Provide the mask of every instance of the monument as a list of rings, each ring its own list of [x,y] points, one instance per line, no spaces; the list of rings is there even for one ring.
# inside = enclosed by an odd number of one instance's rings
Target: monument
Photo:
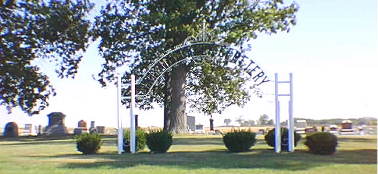
[[[97,133],[97,130],[95,126],[95,121],[91,121],[91,125],[89,129],[89,133],[93,134],[91,133]]]
[[[17,137],[19,135],[18,130],[18,125],[14,122],[8,122],[5,127],[4,132],[4,137]]]
[[[88,132],[87,124],[84,120],[80,120],[78,123],[78,127],[74,129],[74,135],[78,135],[83,133]]]
[[[46,135],[54,135],[58,136],[67,135],[68,133],[67,129],[64,123],[64,118],[66,117],[63,113],[59,112],[53,112],[48,115],[47,115],[49,120],[48,125],[46,128],[46,132],[45,130]]]

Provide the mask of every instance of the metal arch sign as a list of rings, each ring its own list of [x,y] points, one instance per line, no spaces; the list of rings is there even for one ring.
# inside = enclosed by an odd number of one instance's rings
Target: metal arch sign
[[[211,34],[203,31],[196,37],[190,37],[182,44],[178,45],[172,49],[168,50],[162,54],[157,55],[158,58],[149,66],[143,72],[142,77],[135,81],[135,75],[131,75],[131,81],[130,86],[131,96],[125,97],[122,92],[121,78],[118,74],[117,91],[117,96],[118,100],[117,103],[118,109],[117,113],[118,117],[118,152],[120,155],[123,151],[123,135],[122,124],[120,114],[120,110],[121,100],[129,98],[131,102],[130,103],[130,150],[132,154],[136,152],[135,146],[136,144],[135,133],[135,116],[134,118],[135,100],[136,97],[145,97],[150,95],[153,89],[157,84],[163,75],[164,74],[170,71],[176,66],[183,63],[189,63],[197,61],[199,62],[205,60],[212,60],[221,61],[225,66],[234,67],[238,67],[238,69],[243,70],[243,75],[247,77],[253,82],[252,89],[256,89],[263,84],[270,81],[267,75],[254,61],[250,59],[240,51],[228,45],[217,42]],[[135,94],[135,89],[137,85],[144,85],[146,84],[150,86],[146,86],[148,90],[146,94]],[[153,83],[148,83],[148,79],[154,79]],[[212,51],[210,53],[203,50],[205,48]],[[159,71],[154,71],[156,67]],[[176,56],[170,56],[174,54]],[[216,57],[219,59],[214,59]],[[199,51],[199,53],[195,52]]]
[[[142,98],[151,95],[152,91],[164,74],[171,71],[175,67],[184,63],[188,64],[193,61],[214,60],[214,57],[218,57],[225,59],[224,62],[228,62],[226,66],[232,66],[237,67],[245,73],[242,73],[250,79],[253,84],[251,88],[257,90],[260,85],[270,81],[267,75],[256,62],[246,56],[243,52],[228,45],[216,42],[210,38],[212,37],[205,33],[200,33],[199,37],[190,37],[184,41],[184,43],[176,46],[172,49],[166,51],[160,54],[156,54],[157,58],[153,63],[148,66],[141,76],[141,77],[136,80],[136,86],[148,88],[147,93],[142,94],[139,90],[136,96]],[[211,50],[212,50],[211,55],[202,53],[198,54],[194,53],[198,50],[206,51],[202,49],[207,47],[207,51]],[[148,80],[155,79],[152,83]],[[190,52],[195,54],[187,54]],[[170,56],[174,54],[176,56]]]

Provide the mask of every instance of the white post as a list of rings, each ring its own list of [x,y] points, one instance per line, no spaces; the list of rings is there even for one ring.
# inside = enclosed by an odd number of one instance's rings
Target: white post
[[[278,100],[278,75],[279,74],[275,73],[275,109],[276,113],[275,130],[275,152],[278,153],[281,151],[281,140],[280,123],[280,107],[279,109],[280,104]]]
[[[134,113],[135,107],[135,76],[133,75],[131,75],[131,94],[130,111],[130,124],[131,122],[130,129],[130,151],[131,153],[135,153],[136,151],[135,144],[136,146],[135,129],[135,117]]]
[[[120,109],[122,104],[121,101],[122,94],[121,93],[121,76],[118,72],[117,77],[117,112],[118,130],[118,154],[122,154],[123,150],[123,134],[122,121],[120,115],[121,110]]]
[[[294,126],[293,109],[293,77],[291,72],[290,75],[290,88],[289,111],[288,130],[289,135],[288,136],[288,150],[289,152],[293,152],[295,149],[294,143],[295,139],[294,134]]]

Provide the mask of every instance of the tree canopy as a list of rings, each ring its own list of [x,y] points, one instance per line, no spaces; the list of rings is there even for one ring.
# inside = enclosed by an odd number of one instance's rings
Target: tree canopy
[[[161,0],[125,1],[117,0],[108,3],[96,20],[93,31],[94,38],[101,38],[99,49],[105,61],[103,69],[99,74],[99,81],[104,84],[114,80],[117,67],[127,64],[130,69],[125,76],[128,77],[131,73],[141,77],[147,70],[149,65],[158,57],[158,53],[164,52],[184,42],[186,38],[197,35],[202,30],[213,33],[219,41],[242,50],[246,43],[256,38],[261,33],[271,34],[280,31],[289,31],[290,27],[295,24],[295,14],[298,9],[296,3],[286,4],[281,0],[214,0],[210,1],[200,0]],[[151,103],[156,102],[164,105],[165,121],[164,127],[169,130],[176,129],[176,125],[181,125],[181,130],[185,128],[185,113],[187,97],[195,95],[192,103],[194,108],[209,114],[220,112],[226,107],[232,104],[244,104],[249,97],[247,89],[241,88],[247,79],[239,78],[240,69],[233,69],[216,63],[220,56],[198,63],[188,63],[178,66],[164,76],[153,92],[153,96],[138,102],[142,108],[151,108]],[[212,48],[203,48],[198,50],[189,50],[170,55],[170,59],[166,58],[166,63],[170,64],[169,60],[191,56],[199,51],[206,52]],[[142,93],[146,93],[147,88],[137,87]],[[157,68],[151,73],[160,73],[161,69]],[[149,79],[152,83],[155,79]]]
[[[36,114],[48,106],[48,97],[55,94],[54,89],[50,83],[49,79],[44,73],[40,71],[40,67],[35,63],[35,59],[44,59],[52,62],[56,64],[56,71],[59,77],[73,77],[77,71],[78,65],[82,58],[81,54],[87,49],[89,36],[88,33],[91,23],[86,17],[93,5],[86,0],[21,0],[9,0],[5,1],[0,1],[0,98],[0,104],[8,108],[9,113],[15,107],[19,106],[23,111],[29,114]]]
[[[96,17],[92,24],[87,15],[93,6],[88,0],[9,0],[0,2],[0,53],[0,96],[0,104],[10,109],[18,106],[28,114],[36,114],[47,106],[49,96],[56,94],[47,77],[34,62],[38,59],[45,59],[55,63],[57,72],[59,77],[74,77],[83,54],[89,43],[89,39],[100,40],[99,53],[105,60],[101,71],[98,75],[98,79],[102,85],[114,82],[116,71],[121,66],[129,66],[129,71],[123,76],[128,76],[132,73],[139,77],[147,70],[149,65],[162,53],[184,42],[186,38],[198,35],[201,31],[211,33],[220,42],[243,51],[247,43],[256,38],[260,34],[270,34],[282,31],[289,31],[291,26],[295,24],[295,16],[298,6],[294,3],[288,4],[280,0],[117,0],[108,2]],[[234,61],[229,59],[230,55],[224,52],[221,47],[201,46],[203,47],[191,48],[170,54],[165,63],[172,64],[168,60],[175,60],[199,54],[206,54],[213,58],[192,62],[186,62],[175,67],[161,78],[157,87],[153,89],[153,97],[146,98],[138,102],[142,108],[149,109],[154,102],[164,105],[164,128],[178,132],[186,128],[185,118],[186,101],[189,100],[194,108],[210,115],[215,112],[219,113],[226,107],[232,104],[244,104],[248,99],[249,95],[248,90],[244,86],[248,78],[241,75],[245,69],[229,66],[229,63],[236,63],[245,64],[248,57],[243,57]],[[161,69],[157,66],[151,73],[160,73]],[[140,86],[137,90],[145,93],[147,89]],[[148,84],[155,79],[147,79]],[[127,77],[122,83],[128,83]]]

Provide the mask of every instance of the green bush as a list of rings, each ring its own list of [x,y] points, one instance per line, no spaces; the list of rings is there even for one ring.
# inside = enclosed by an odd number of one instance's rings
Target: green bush
[[[323,154],[321,155],[333,154],[336,150],[337,144],[337,138],[335,135],[328,132],[316,132],[318,133],[314,133],[306,137],[306,140],[304,144],[309,148],[309,151],[315,154]]]
[[[95,154],[100,148],[102,144],[102,141],[100,135],[96,134],[93,134],[86,133],[79,135],[75,136],[76,141],[77,145],[77,150],[83,153],[84,154]]]
[[[256,141],[256,133],[250,132],[252,131],[238,130],[234,130],[234,131],[226,133],[223,137],[223,141],[228,150],[232,152],[241,152],[248,151],[251,147],[251,146],[255,145]]]
[[[281,150],[284,151],[288,151],[288,129],[286,128],[281,128]],[[273,147],[275,147],[275,128],[267,132],[264,138],[266,143],[270,146]],[[301,135],[295,132],[294,133],[294,146],[297,146],[298,141],[301,139]]]
[[[144,149],[146,145],[146,134],[144,130],[142,129],[136,129],[136,152]],[[130,131],[129,129],[125,129],[124,134],[124,145],[123,147],[124,151],[129,153],[130,151]]]
[[[166,131],[160,130],[150,131],[146,136],[147,141],[147,145],[151,152],[158,153],[166,153],[172,144],[172,134]]]

